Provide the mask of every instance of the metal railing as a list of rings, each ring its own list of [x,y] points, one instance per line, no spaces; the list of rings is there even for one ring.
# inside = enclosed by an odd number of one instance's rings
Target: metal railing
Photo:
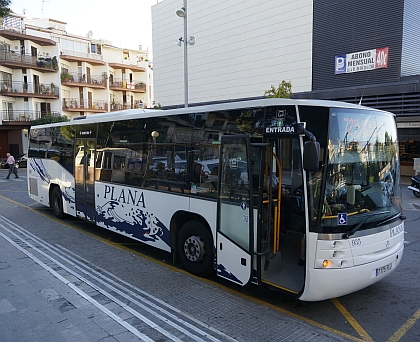
[[[146,84],[142,82],[138,81],[130,81],[119,79],[114,78],[109,80],[109,87],[111,88],[115,88],[130,89],[146,91]]]
[[[40,118],[44,116],[45,115],[60,116],[60,112],[43,112],[39,111],[23,110],[3,110],[2,109],[1,114],[2,121],[12,121],[29,122]]]
[[[59,94],[59,89],[54,83],[46,84],[41,83],[37,84],[32,83],[18,82],[0,81],[0,93],[4,94],[10,92],[13,97],[13,93],[25,94],[52,95],[58,98]]]
[[[15,32],[23,34],[26,34],[26,30],[23,28],[15,26],[1,25],[0,28],[0,30],[9,31]]]
[[[85,58],[98,60],[102,61],[103,59],[102,55],[94,54],[92,53],[82,52],[71,50],[63,49],[61,52],[62,55],[67,55],[72,56]]]
[[[62,105],[63,110],[72,110],[77,109],[84,110],[88,109],[93,110],[103,110],[108,111],[108,102],[103,100],[81,100],[77,98],[64,98],[63,101],[63,107]]]
[[[53,57],[40,57],[28,55],[24,55],[17,53],[0,51],[0,63],[6,64],[11,63],[23,64],[30,67],[35,67],[49,69],[58,70],[58,66],[53,63]]]
[[[99,85],[106,86],[106,79],[101,75],[89,75],[77,73],[62,73],[61,75],[61,79],[62,83],[78,83],[95,85]]]
[[[111,111],[116,111],[129,109],[142,108],[144,107],[142,103],[129,104],[125,103],[113,102],[115,103],[111,103],[110,108]]]

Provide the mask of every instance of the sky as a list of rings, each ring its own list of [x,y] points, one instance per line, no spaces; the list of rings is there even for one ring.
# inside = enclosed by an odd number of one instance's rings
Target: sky
[[[24,14],[29,18],[48,18],[53,19],[67,23],[67,33],[84,36],[90,31],[93,33],[92,38],[110,40],[115,47],[138,49],[140,44],[145,49],[152,51],[152,39],[151,6],[164,0],[121,0],[117,1],[85,0],[12,0],[10,8],[17,14]]]

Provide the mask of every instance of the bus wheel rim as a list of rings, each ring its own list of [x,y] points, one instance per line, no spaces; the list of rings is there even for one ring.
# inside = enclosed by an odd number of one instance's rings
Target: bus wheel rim
[[[185,240],[184,245],[184,252],[188,260],[192,261],[193,262],[198,262],[203,260],[205,252],[204,243],[200,237],[196,235],[191,236]]]

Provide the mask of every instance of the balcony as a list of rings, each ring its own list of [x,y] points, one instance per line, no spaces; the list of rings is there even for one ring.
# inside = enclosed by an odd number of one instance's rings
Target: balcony
[[[59,98],[59,91],[58,87],[55,87],[54,83],[46,84],[37,84],[20,82],[16,82],[0,81],[0,95],[12,97],[27,97],[34,98],[51,99],[55,99]]]
[[[23,69],[21,68],[29,69],[33,69],[44,73],[47,72],[54,72],[58,71],[58,65],[57,60],[55,56],[51,58],[49,57],[39,57],[28,55],[22,55],[18,53],[8,52],[0,52],[0,65],[13,69]]]
[[[110,111],[118,111],[122,110],[140,108],[144,108],[143,103],[140,103],[137,101],[133,104],[114,102],[110,105]]]
[[[110,90],[123,91],[129,91],[137,93],[145,93],[146,91],[146,84],[142,82],[136,81],[128,81],[120,79],[115,79],[115,78],[109,80],[109,88]]]
[[[0,28],[0,36],[10,40],[29,40],[39,45],[44,46],[55,46],[56,42],[50,39],[31,35],[26,34],[26,29],[22,30],[18,28],[14,27],[10,27],[2,26]]]
[[[103,59],[102,55],[81,52],[63,49],[60,53],[60,58],[69,62],[86,62],[90,64],[91,65],[106,65],[106,63],[101,59]]]
[[[75,112],[79,112],[83,111],[84,112],[103,113],[108,112],[108,105],[107,101],[101,100],[81,100],[77,98],[64,98],[62,108],[64,111]]]
[[[95,76],[76,73],[61,73],[61,84],[66,86],[73,87],[79,87],[83,86],[93,88],[102,89],[106,89],[106,79],[102,76]]]
[[[134,72],[146,72],[146,68],[135,65],[120,63],[108,63],[109,67],[113,68],[114,70],[121,69],[128,69]]]
[[[1,116],[2,124],[16,125],[29,124],[34,120],[38,119],[45,115],[61,116],[59,112],[53,112],[45,113],[40,111],[20,110],[1,110]]]

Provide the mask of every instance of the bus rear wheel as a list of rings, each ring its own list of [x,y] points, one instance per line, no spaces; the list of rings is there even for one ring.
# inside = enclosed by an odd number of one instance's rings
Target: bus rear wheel
[[[197,221],[189,221],[182,226],[179,232],[177,243],[177,248],[180,260],[187,271],[197,276],[206,277],[210,275],[214,270],[213,245],[213,241],[211,233],[204,225]]]
[[[55,186],[52,192],[51,199],[51,207],[55,216],[58,218],[62,218],[64,214],[63,208],[62,197],[61,191],[58,186]]]

